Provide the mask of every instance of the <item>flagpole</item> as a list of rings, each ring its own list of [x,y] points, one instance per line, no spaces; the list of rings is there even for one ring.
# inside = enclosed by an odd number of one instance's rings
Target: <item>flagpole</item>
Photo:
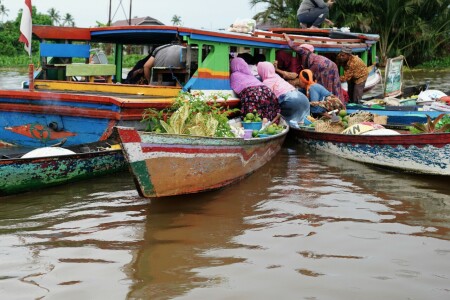
[[[31,0],[24,0],[24,7],[22,11],[21,23],[20,24],[20,34],[19,41],[24,43],[24,49],[28,52],[29,56],[29,68],[28,72],[29,80],[29,90],[34,91],[34,66],[32,60],[31,50],[32,44],[32,5]]]

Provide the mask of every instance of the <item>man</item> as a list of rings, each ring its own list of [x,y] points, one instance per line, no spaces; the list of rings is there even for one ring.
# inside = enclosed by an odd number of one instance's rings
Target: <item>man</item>
[[[331,7],[334,2],[331,0],[325,3],[323,0],[303,0],[301,3],[297,12],[297,18],[302,28],[319,28],[322,23],[325,22],[331,26],[335,24],[332,21],[328,20],[327,17],[329,13],[329,7]]]
[[[181,50],[183,46],[176,44],[167,44],[156,48],[153,52],[150,57],[144,65],[143,70],[144,68],[144,75],[148,82],[150,82],[150,77],[152,67],[164,67],[168,68],[169,67],[178,68],[183,67],[183,63],[181,61]]]
[[[364,87],[369,74],[368,68],[361,58],[356,55],[352,55],[352,49],[348,47],[343,47],[337,57],[338,65],[342,65],[344,68],[344,75],[340,77],[340,81],[343,82],[347,81],[348,87],[349,102],[354,103],[358,103],[362,99]]]

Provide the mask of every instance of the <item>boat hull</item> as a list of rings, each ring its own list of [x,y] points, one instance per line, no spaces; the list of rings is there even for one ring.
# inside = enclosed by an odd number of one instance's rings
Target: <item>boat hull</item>
[[[291,133],[299,141],[304,143],[316,149],[327,152],[340,157],[359,162],[418,174],[443,175],[450,176],[450,133],[425,134],[413,135],[409,134],[376,136],[372,135],[346,135],[340,134],[324,133],[300,129],[291,129]]]
[[[138,190],[141,196],[148,197],[162,197],[202,192],[221,188],[238,181],[251,174],[268,162],[279,152],[288,130],[280,134],[267,138],[245,140],[237,138],[220,138],[200,137],[185,135],[158,134],[139,132],[131,128],[117,127],[123,150],[135,179]]]
[[[88,179],[108,174],[112,174],[126,169],[126,162],[121,150],[108,150],[84,153],[48,157],[30,158],[22,158],[0,159],[0,196],[15,194],[28,191],[35,190],[81,180]]]

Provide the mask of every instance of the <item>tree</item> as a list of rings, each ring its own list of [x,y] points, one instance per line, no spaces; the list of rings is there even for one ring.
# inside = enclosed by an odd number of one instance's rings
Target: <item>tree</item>
[[[404,55],[411,64],[416,64],[439,53],[444,54],[446,46],[450,44],[450,21],[449,10],[450,0],[352,0],[350,1],[336,1],[330,14],[331,19],[340,26],[348,26],[354,31],[378,33],[380,37],[379,45],[382,62],[385,62],[388,57],[396,56],[400,54]]]
[[[182,24],[181,17],[177,15],[173,15],[172,19],[171,21],[174,26],[181,26]]]
[[[252,8],[258,4],[265,4],[267,5],[265,10],[261,12],[256,14],[253,18],[258,22],[271,22],[277,24],[282,27],[287,27],[298,28],[299,24],[297,18],[297,12],[299,5],[299,0],[251,0],[250,4]]]
[[[61,17],[60,16],[59,12],[53,8],[51,8],[47,11],[52,21],[52,24],[50,25],[59,25]]]
[[[2,22],[3,24],[4,17],[7,16],[8,16],[8,11],[9,11],[0,1],[0,14],[2,18]]]
[[[62,26],[66,26],[66,25],[70,27],[74,27],[75,25],[75,23],[72,15],[68,13],[66,13],[63,19]]]

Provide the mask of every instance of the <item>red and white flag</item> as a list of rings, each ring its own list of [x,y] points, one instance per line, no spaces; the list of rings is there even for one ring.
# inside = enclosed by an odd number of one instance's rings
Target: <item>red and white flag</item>
[[[20,31],[21,35],[20,36],[19,41],[24,43],[24,47],[27,52],[28,52],[29,56],[31,56],[31,52],[32,32],[32,7],[31,0],[25,0],[25,4],[23,9],[20,27]]]

